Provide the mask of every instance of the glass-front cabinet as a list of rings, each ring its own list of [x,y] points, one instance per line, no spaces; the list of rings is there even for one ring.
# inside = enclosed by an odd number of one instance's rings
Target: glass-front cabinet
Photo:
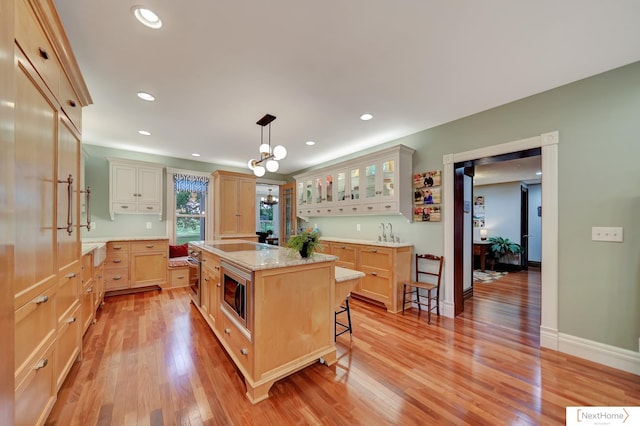
[[[345,162],[326,169],[320,169],[304,175],[296,176],[297,188],[305,193],[298,195],[297,215],[303,218],[328,215],[401,214],[412,220],[412,157],[414,150],[402,145],[394,147]]]

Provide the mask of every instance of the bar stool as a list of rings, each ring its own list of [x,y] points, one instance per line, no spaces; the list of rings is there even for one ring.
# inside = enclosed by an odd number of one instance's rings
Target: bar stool
[[[334,326],[334,342],[338,336],[348,331],[350,334],[350,340],[352,340],[352,327],[350,313],[350,309],[349,305],[350,293],[346,298],[344,303],[335,311],[334,316],[335,323]],[[344,314],[346,312],[347,322],[345,323],[338,320],[338,315]],[[340,326],[341,330],[337,331]]]

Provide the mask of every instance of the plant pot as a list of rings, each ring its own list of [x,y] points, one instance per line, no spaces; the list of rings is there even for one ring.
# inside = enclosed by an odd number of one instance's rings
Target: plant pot
[[[309,248],[309,244],[305,242],[305,244],[304,242],[301,249],[299,252],[302,258],[308,258],[309,256],[309,252],[308,254]]]

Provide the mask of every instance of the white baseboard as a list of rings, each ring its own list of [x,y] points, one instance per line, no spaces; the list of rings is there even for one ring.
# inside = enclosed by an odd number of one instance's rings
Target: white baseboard
[[[440,303],[440,310],[442,315],[449,318],[455,318],[455,314],[454,316],[455,311],[454,304],[450,302],[441,300]]]
[[[640,375],[640,352],[633,351],[608,345],[561,333],[558,333],[559,352],[565,353],[628,372],[638,375]]]
[[[552,329],[547,327],[541,326],[540,329],[540,346],[546,348],[558,351],[558,332],[556,329]]]

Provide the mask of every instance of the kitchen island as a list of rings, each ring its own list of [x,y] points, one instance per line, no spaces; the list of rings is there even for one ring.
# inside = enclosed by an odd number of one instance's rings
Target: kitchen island
[[[270,388],[276,381],[318,361],[331,365],[336,362],[336,351],[334,337],[335,256],[317,253],[309,259],[301,259],[298,253],[292,255],[288,249],[276,246],[236,240],[189,242],[190,251],[201,252],[202,273],[200,303],[194,303],[244,377],[248,398],[253,404],[266,399]],[[235,291],[235,295],[228,294]]]

